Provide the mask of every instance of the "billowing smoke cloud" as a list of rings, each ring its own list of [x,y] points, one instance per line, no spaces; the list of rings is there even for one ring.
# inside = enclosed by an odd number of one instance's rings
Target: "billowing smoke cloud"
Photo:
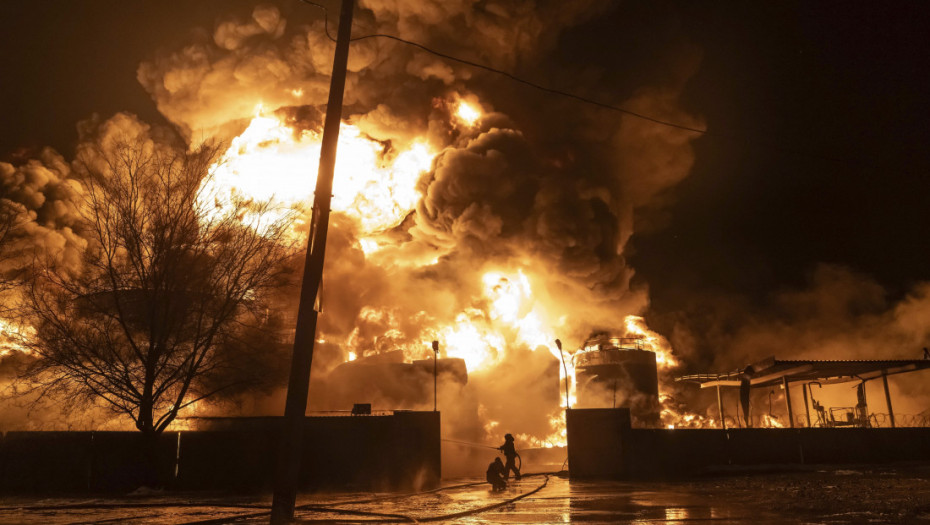
[[[813,270],[805,287],[774,294],[766,308],[752,308],[730,297],[704,298],[701,303],[704,314],[681,312],[672,332],[671,339],[677,351],[685,355],[691,372],[729,372],[770,357],[781,359],[837,359],[841,360],[918,359],[923,357],[922,349],[930,346],[930,330],[926,322],[930,307],[930,283],[917,283],[901,300],[891,301],[889,292],[872,279],[842,266],[822,265]],[[894,411],[899,414],[899,425],[904,414],[929,416],[927,372],[919,371],[889,377]],[[855,406],[855,381],[831,387],[812,388],[813,395],[826,406]],[[867,382],[870,412],[886,413],[881,380]],[[785,412],[783,392],[776,388],[772,410],[783,417]],[[715,399],[703,399],[707,414],[716,414]],[[768,411],[767,401],[761,398],[753,401]],[[803,413],[803,408],[795,408],[796,414]],[[803,407],[802,400],[796,398],[795,402]]]
[[[86,243],[79,235],[79,208],[82,195],[80,186],[73,178],[69,164],[58,153],[46,148],[36,158],[17,166],[0,161],[0,392],[10,394],[17,374],[31,358],[23,353],[22,338],[29,336],[29,327],[20,323],[20,286],[29,282],[30,274],[37,265],[54,264],[66,271],[78,271],[81,263],[81,251]],[[32,429],[46,421],[60,421],[60,414],[53,410],[51,414],[37,414],[31,411],[29,400],[5,397],[0,417],[0,428],[9,428],[30,420]]]
[[[708,300],[709,313],[718,319],[717,324],[710,319],[695,319],[694,324],[679,323],[672,340],[681,353],[696,352],[691,357],[696,366],[712,366],[722,369],[738,367],[773,355],[789,359],[833,358],[837,359],[920,358],[920,348],[930,345],[930,329],[923,320],[930,305],[930,289],[926,283],[917,284],[901,301],[890,303],[888,292],[872,279],[842,266],[821,265],[812,272],[807,288],[783,291],[773,296],[768,307],[763,310],[753,310],[739,304],[727,309],[722,300],[715,304]],[[715,348],[712,354],[700,352],[706,348]],[[696,329],[707,320],[706,329]]]
[[[21,363],[19,339],[29,330],[18,324],[20,291],[19,285],[28,282],[30,274],[37,264],[54,264],[71,271],[79,270],[81,260],[81,251],[86,243],[79,235],[79,206],[82,193],[80,186],[72,177],[70,167],[62,157],[51,149],[45,149],[38,157],[18,166],[0,161],[0,380],[5,384]]]
[[[18,166],[0,161],[0,212],[2,216],[4,234],[0,254],[0,275],[9,277],[30,268],[37,258],[50,259],[73,268],[79,264],[80,248],[85,244],[75,231],[79,216],[77,212],[81,193],[79,184],[70,176],[70,166],[61,156],[52,150],[46,148],[37,158]]]
[[[327,374],[352,353],[359,357],[401,349],[415,360],[432,356],[428,341],[439,340],[445,356],[453,339],[472,329],[488,334],[476,340],[486,359],[471,373],[467,387],[444,386],[439,407],[457,423],[446,429],[453,436],[472,441],[496,441],[510,431],[524,443],[538,443],[555,430],[550,418],[559,413],[559,362],[548,350],[557,336],[576,349],[594,329],[619,330],[625,315],[642,312],[648,303],[647,289],[630,285],[634,273],[624,257],[624,247],[649,210],[661,209],[663,193],[686,177],[695,158],[690,144],[697,134],[527,90],[486,71],[444,60],[393,40],[370,38],[351,44],[344,116],[368,137],[385,145],[389,157],[418,139],[427,141],[437,155],[416,186],[421,198],[403,221],[384,231],[363,233],[355,219],[337,212],[332,218],[321,301],[322,309],[311,391],[311,409],[345,408],[346,399],[332,400],[325,391]],[[226,18],[182,49],[158,55],[140,65],[137,76],[163,113],[190,143],[213,137],[227,140],[242,132],[260,107],[300,130],[318,131],[326,102],[334,44],[326,37],[321,16],[304,25],[293,23],[274,5],[260,5],[246,18]],[[556,76],[559,68],[547,66],[562,34],[606,11],[612,3],[600,0],[578,2],[362,0],[356,12],[353,34],[387,33],[502,70]],[[606,78],[584,74],[571,90],[632,110],[699,128],[701,121],[679,107],[678,95],[699,62],[697,54],[674,41],[669,73],[651,85],[617,88]],[[500,312],[494,296],[529,288],[516,312]],[[460,99],[480,109],[483,117],[474,125],[458,122],[454,114]],[[246,403],[251,409],[279,413],[280,394]],[[530,328],[513,323],[508,315],[526,321],[532,313],[546,339],[527,337]],[[281,303],[293,310],[296,296],[281,296]],[[366,250],[362,241],[377,241],[378,250]],[[300,275],[300,262],[294,261],[294,276]]]
[[[496,366],[472,373],[471,392],[484,418],[478,433],[455,429],[462,436],[495,440],[508,430],[541,438],[553,430],[547,417],[558,411],[558,361],[545,349],[552,341],[531,342],[494,312],[483,277],[490,271],[503,272],[498,286],[513,286],[521,270],[533,288],[519,315],[539,310],[542,324],[576,346],[595,328],[619,329],[625,315],[642,312],[648,301],[645,288],[631,288],[632,271],[622,252],[634,229],[635,211],[654,205],[660,195],[687,175],[694,160],[690,144],[696,134],[623,115],[591,109],[563,99],[551,99],[535,113],[512,118],[494,109],[515,106],[526,93],[511,86],[498,90],[500,79],[490,73],[439,58],[391,40],[372,38],[352,43],[344,116],[370,138],[397,148],[424,137],[439,154],[416,186],[422,197],[406,220],[377,236],[380,250],[365,254],[355,221],[334,215],[325,269],[319,334],[326,342],[314,368],[314,381],[325,381],[326,373],[351,352],[359,357],[403,348],[411,359],[430,357],[429,340],[451,337],[448,327],[464,321],[498,335],[502,341],[488,345],[488,359]],[[325,106],[334,45],[324,34],[322,19],[299,27],[284,18],[276,6],[257,6],[248,19],[222,19],[211,36],[141,64],[137,75],[164,115],[194,141],[203,136],[234,137],[256,112],[256,106],[290,116]],[[504,70],[530,69],[545,61],[565,30],[603,12],[609,3],[597,1],[570,3],[366,0],[357,9],[353,35],[387,33]],[[626,96],[592,90],[606,102],[697,127],[701,122],[678,107],[678,94],[700,60],[687,51],[663,84],[643,87]],[[474,126],[457,123],[453,113],[460,97],[479,107],[484,117]],[[541,424],[521,417],[530,413],[543,414]],[[318,131],[318,118],[305,123]],[[530,383],[543,391],[525,392]],[[539,360],[539,366],[519,366]]]
[[[334,45],[325,34],[322,16],[303,27],[289,27],[276,6],[258,5],[248,20],[229,18],[219,22],[210,38],[205,36],[181,50],[143,63],[138,70],[139,81],[153,95],[161,112],[189,135],[212,134],[234,120],[252,117],[258,101],[268,108],[305,104],[318,105],[326,102]],[[538,56],[555,43],[562,28],[597,14],[608,3],[600,0],[542,5],[532,2],[417,1],[360,1],[353,28],[354,37],[383,32],[440,49],[454,50],[463,58],[507,69],[519,61]],[[367,39],[354,43],[349,57],[346,104],[363,106],[366,113],[387,101],[408,122],[413,116],[411,102],[421,107],[419,114],[422,120],[424,101],[444,86],[454,86],[472,77],[473,69],[429,55],[394,41]],[[330,34],[335,34],[335,26],[330,23]],[[335,8],[329,14],[335,19]]]

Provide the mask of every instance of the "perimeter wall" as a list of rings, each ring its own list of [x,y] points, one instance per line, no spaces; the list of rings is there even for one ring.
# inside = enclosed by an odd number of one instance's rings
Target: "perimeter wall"
[[[629,411],[625,409],[573,409],[568,411],[567,428],[569,471],[572,478],[594,478],[633,479],[686,476],[723,468],[745,466],[860,463],[878,463],[899,461],[930,460],[930,428],[865,429],[859,428],[739,429],[649,429],[631,428]]]
[[[140,432],[6,432],[0,439],[0,489],[4,492],[124,492],[145,485],[178,490],[270,490],[273,485],[280,418],[255,418],[227,424],[224,430],[176,432],[165,432],[153,443],[146,443]],[[301,488],[305,490],[348,488],[363,490],[417,490],[438,486],[440,478],[440,417],[438,412],[397,412],[390,416],[307,417],[302,455]]]

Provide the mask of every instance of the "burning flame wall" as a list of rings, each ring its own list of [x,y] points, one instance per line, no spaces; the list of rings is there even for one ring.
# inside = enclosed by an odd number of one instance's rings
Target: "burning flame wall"
[[[353,357],[401,348],[411,359],[431,356],[429,341],[440,340],[443,356],[464,358],[474,380],[477,438],[494,440],[508,430],[535,444],[558,442],[558,398],[533,389],[559,389],[559,384],[536,384],[539,372],[557,365],[556,336],[576,348],[593,329],[605,329],[629,336],[625,316],[642,312],[648,302],[645,286],[631,287],[632,272],[624,258],[624,248],[634,229],[634,213],[655,205],[657,195],[686,177],[694,158],[690,143],[694,134],[540,94],[486,72],[441,59],[387,39],[365,39],[352,44],[336,179],[333,217],[325,271],[314,380],[319,386],[330,368]],[[243,194],[309,210],[334,45],[326,38],[321,18],[302,14],[303,25],[286,20],[278,6],[261,4],[250,13],[235,13],[218,21],[213,33],[140,64],[137,77],[165,115],[191,143],[212,137],[231,144],[217,171],[216,195]],[[581,71],[575,60],[560,58],[554,51],[559,37],[584,38],[571,30],[607,9],[604,1],[539,4],[535,2],[393,1],[361,0],[353,34],[388,33],[502,69],[533,71],[537,80],[556,85],[568,78],[584,78],[573,86],[604,101],[688,125],[701,126],[700,120],[679,108],[677,95],[699,61],[688,45],[672,37],[664,43],[663,78],[638,85],[618,80],[611,62]],[[280,411],[280,395],[251,406],[256,410]],[[120,115],[107,125],[140,127],[133,117]],[[305,216],[295,227],[294,235],[306,238]],[[659,360],[674,363],[665,344]],[[439,408],[455,413],[448,395]],[[524,414],[539,414],[538,422],[529,421]],[[296,297],[280,297],[292,307]]]
[[[694,310],[654,317],[677,351],[636,317],[648,304],[646,285],[635,285],[623,251],[634,231],[661,226],[664,193],[686,177],[693,162],[693,134],[544,94],[478,69],[442,59],[394,41],[372,38],[352,43],[329,244],[311,399],[312,408],[347,408],[326,397],[327,372],[347,359],[399,349],[410,359],[431,357],[430,340],[440,340],[443,357],[462,357],[469,368],[469,385],[439,387],[444,422],[458,421],[452,436],[493,442],[510,431],[525,445],[560,442],[559,410],[550,371],[556,363],[555,337],[574,350],[595,330],[646,338],[658,356],[663,423],[707,424],[716,413],[714,396],[694,396],[687,407],[671,396],[670,369],[683,361],[689,372],[730,370],[774,354],[784,358],[906,358],[930,343],[926,320],[930,305],[930,286],[920,282],[896,305],[878,283],[839,266],[817,268],[807,289],[778,293],[768,311],[753,311],[729,296],[693,298]],[[313,186],[334,45],[325,35],[320,11],[299,2],[284,0],[222,15],[212,29],[199,31],[186,45],[154,54],[138,67],[138,80],[190,145],[211,137],[229,142],[229,149],[216,170],[219,201],[235,192],[308,209]],[[699,53],[673,31],[649,31],[649,39],[605,34],[602,17],[614,22],[623,8],[602,0],[560,2],[441,0],[359,0],[353,34],[386,33],[634,111],[700,128],[702,121],[680,107],[679,93],[698,65]],[[22,271],[34,257],[50,257],[77,270],[85,242],[74,230],[81,195],[66,158],[49,150],[18,166],[0,162],[0,195],[25,224],[16,238],[5,240],[0,278]],[[913,413],[926,409],[926,380],[892,378],[896,410]],[[121,133],[144,136],[163,133],[123,113],[82,138],[91,141]],[[243,413],[280,414],[284,391],[244,401]],[[23,349],[5,343],[0,350],[0,381],[7,384]],[[2,429],[33,425],[42,418],[5,406],[0,416]],[[1,321],[0,336],[30,330]],[[295,225],[294,236],[306,239],[305,215]],[[294,309],[295,293],[280,296],[283,307]],[[3,305],[16,303],[0,279]],[[848,391],[833,404],[848,404]]]
[[[594,328],[624,330],[624,316],[639,312],[646,304],[645,290],[632,290],[622,250],[633,229],[633,211],[685,176],[693,160],[688,134],[614,114],[607,115],[538,95],[534,115],[507,116],[506,108],[518,108],[527,94],[481,71],[439,59],[393,41],[367,38],[352,45],[334,194],[336,211],[327,253],[319,334],[318,375],[350,357],[403,348],[411,359],[430,356],[429,341],[440,340],[443,356],[464,358],[472,377],[490,376],[477,400],[488,428],[495,423],[541,440],[555,431],[548,418],[559,410],[553,398],[525,389],[530,378],[517,363],[540,351],[543,362],[556,362],[555,337],[578,343]],[[141,64],[138,78],[154,97],[162,113],[192,137],[216,135],[232,142],[221,169],[225,190],[309,205],[318,156],[320,113],[326,98],[333,45],[325,36],[321,20],[295,28],[272,6],[259,6],[248,17],[228,18],[218,24],[212,38]],[[381,32],[407,38],[500,68],[511,69],[521,62],[543,62],[561,31],[599,12],[597,5],[584,2],[541,8],[524,1],[476,6],[470,2],[361,2],[353,34]],[[695,64],[678,62],[671,82],[641,89],[616,103],[682,122],[699,123],[676,107],[676,94]],[[522,421],[515,414],[535,411],[543,422],[534,427]],[[491,400],[518,399],[520,407]]]

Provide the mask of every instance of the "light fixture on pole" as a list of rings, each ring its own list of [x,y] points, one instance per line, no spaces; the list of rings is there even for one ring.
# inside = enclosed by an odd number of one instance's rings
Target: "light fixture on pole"
[[[562,344],[560,340],[556,338],[555,343],[558,348],[559,349],[565,375],[565,390],[566,410],[570,409],[569,398],[569,388],[567,366],[565,362],[564,355],[562,348]]]

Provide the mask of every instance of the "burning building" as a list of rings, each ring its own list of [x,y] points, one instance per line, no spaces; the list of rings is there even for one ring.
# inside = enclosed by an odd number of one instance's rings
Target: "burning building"
[[[634,232],[633,216],[687,175],[694,160],[693,133],[626,116],[579,108],[577,101],[547,96],[505,82],[491,72],[441,60],[395,41],[372,38],[352,43],[333,192],[333,204],[316,337],[326,345],[315,355],[311,395],[323,384],[342,409],[380,394],[398,401],[391,408],[410,403],[432,407],[429,372],[416,363],[432,355],[422,342],[439,340],[450,368],[438,374],[450,387],[469,392],[461,398],[445,396],[477,414],[467,439],[495,442],[509,431],[531,447],[564,443],[564,424],[558,386],[561,373],[554,339],[580,341],[595,328],[614,325],[618,314],[640,314],[648,303],[646,289],[630,285],[634,273],[623,252]],[[242,216],[259,227],[284,214],[296,214],[291,239],[299,249],[306,240],[333,47],[325,35],[324,16],[267,4],[222,18],[208,35],[153,55],[140,64],[136,77],[173,129],[163,133],[124,113],[99,124],[109,135],[150,140],[152,136],[176,135],[186,148],[214,139],[228,146],[212,167],[210,184],[199,190],[208,209],[222,210],[235,201],[274,203],[261,218]],[[359,27],[445,49],[451,41],[469,42],[462,55],[505,71],[522,64],[547,64],[559,35],[597,14],[590,6],[567,4],[541,9],[531,2],[501,3],[492,9],[466,2],[443,2],[430,11],[421,2],[360,2],[357,19]],[[680,108],[678,97],[698,58],[682,48],[682,57],[667,64],[675,71],[659,84],[611,86],[607,102],[698,127],[701,119]],[[204,400],[184,410],[202,415],[226,414],[230,406],[261,406],[245,416],[280,413],[281,391],[251,401],[216,405]],[[370,356],[402,351],[403,361],[368,367]],[[294,310],[294,289],[284,289],[273,307]],[[386,376],[400,376],[411,392],[390,384]],[[660,367],[669,360],[645,342]],[[445,415],[455,411],[444,402],[441,381],[439,406]],[[319,398],[310,399],[311,410],[330,409]],[[97,133],[81,137],[88,145],[98,140]],[[14,174],[14,166],[1,165],[0,172]]]
[[[659,397],[656,353],[646,349],[642,338],[612,337],[606,334],[599,334],[587,339],[581,352],[574,354],[573,361],[575,372],[577,403],[578,408],[629,408],[635,422],[643,426],[656,426],[659,420]]]

